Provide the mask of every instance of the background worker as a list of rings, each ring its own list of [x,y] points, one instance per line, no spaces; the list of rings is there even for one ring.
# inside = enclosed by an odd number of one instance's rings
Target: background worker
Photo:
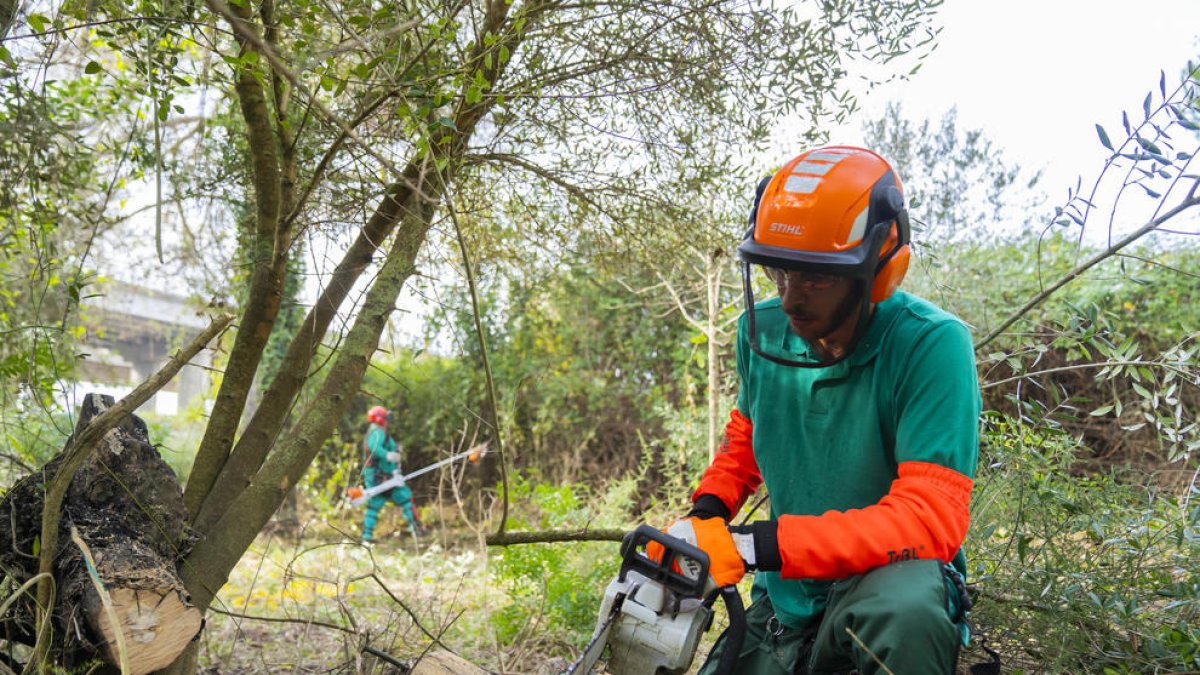
[[[840,672],[914,674],[953,673],[966,635],[963,542],[969,525],[969,502],[977,456],[981,404],[970,334],[959,320],[923,299],[897,291],[909,262],[909,223],[899,179],[885,159],[866,149],[836,146],[805,151],[759,185],[748,231],[738,249],[747,308],[740,319],[736,355],[740,389],[723,444],[693,494],[693,510],[667,530],[705,549],[712,561],[711,574],[720,587],[737,583],[748,569],[756,571],[746,637],[736,672],[756,675]],[[745,525],[728,526],[750,494],[765,482],[770,500],[770,518]],[[779,294],[758,303],[753,295],[757,269],[764,273]],[[700,673],[711,673],[721,655],[724,640],[718,640]]]
[[[401,472],[400,463],[400,448],[388,432],[390,413],[385,407],[376,405],[368,411],[369,428],[363,442],[364,458],[363,478],[367,487],[372,487]],[[367,502],[363,523],[362,542],[372,544],[379,512],[389,501],[399,505],[402,509],[411,535],[416,538],[420,533],[414,511],[411,490],[406,484],[371,497]]]

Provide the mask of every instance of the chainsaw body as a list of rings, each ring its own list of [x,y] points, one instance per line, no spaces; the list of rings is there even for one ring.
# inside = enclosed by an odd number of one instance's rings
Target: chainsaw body
[[[690,667],[702,635],[711,624],[714,611],[699,598],[682,597],[662,584],[636,571],[627,571],[623,580],[619,577],[610,582],[600,609],[598,625],[602,625],[611,612],[615,602],[622,597],[618,615],[612,621],[607,638],[609,651],[608,672],[621,675],[680,675]]]
[[[690,543],[643,524],[625,536],[621,545],[622,563],[617,577],[606,589],[594,634],[580,658],[563,675],[591,674],[602,653],[608,651],[609,659],[605,672],[615,675],[680,675],[690,668],[702,635],[712,625],[713,613],[712,604],[719,595],[724,601],[730,617],[729,643],[730,653],[722,656],[717,673],[731,673],[744,636],[745,620],[741,599],[735,586],[718,589],[709,574],[710,557],[703,551]],[[647,550],[651,541],[660,545],[652,559]]]

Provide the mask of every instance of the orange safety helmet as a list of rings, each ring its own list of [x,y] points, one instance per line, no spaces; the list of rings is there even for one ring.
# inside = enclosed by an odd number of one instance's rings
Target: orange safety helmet
[[[737,250],[743,269],[743,278],[753,349],[773,361],[803,367],[824,366],[834,363],[802,363],[763,354],[754,333],[755,304],[750,283],[750,269],[753,264],[780,269],[797,269],[849,277],[861,283],[864,289],[858,329],[850,347],[865,333],[871,305],[889,298],[905,277],[910,258],[910,227],[901,183],[889,163],[873,151],[851,146],[829,146],[806,151],[783,165],[776,173],[759,184],[746,235]]]
[[[381,426],[385,426],[388,422],[390,418],[390,413],[384,406],[377,405],[369,409],[367,416],[368,422]]]

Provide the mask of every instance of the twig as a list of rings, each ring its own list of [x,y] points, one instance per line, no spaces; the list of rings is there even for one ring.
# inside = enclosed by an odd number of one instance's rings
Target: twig
[[[886,666],[862,641],[851,629],[850,627],[846,627],[845,631],[865,653],[871,656],[874,661],[889,675],[894,675],[893,671]]]
[[[80,536],[77,527],[72,525],[70,529],[70,538],[79,548],[82,554],[89,578],[101,601],[105,615],[111,625],[116,643],[119,665],[122,675],[127,675],[130,671],[127,648],[123,629],[110,595],[104,585],[95,566],[95,561],[90,549]]]
[[[488,349],[480,318],[481,313],[473,270],[468,250],[458,219],[454,199],[447,193],[447,206],[460,250],[467,279],[472,305],[474,326],[480,349],[480,354],[487,384],[489,409],[497,447],[497,454],[500,466],[502,491],[503,495],[502,508],[497,534],[503,535],[506,527],[509,501],[503,438],[499,417],[495,383],[488,355]]]
[[[362,650],[364,652],[372,655],[396,667],[406,671],[408,667],[402,662],[398,660],[386,653],[369,646],[364,646]]]
[[[380,587],[389,597],[394,602],[405,611],[416,626],[434,643],[448,650],[449,652],[449,647],[442,643],[439,636],[436,636],[427,629],[421,622],[415,613],[398,597],[389,589],[384,581],[378,577],[377,573],[373,573],[368,576],[377,583]]]
[[[296,619],[285,617],[258,616],[224,610],[214,607],[210,607],[208,611],[214,613],[238,619],[274,623],[284,623],[315,626],[329,629],[351,634],[357,634],[357,631],[343,626],[327,622],[309,619]]]
[[[1032,378],[1038,376],[1062,372],[1092,368],[1097,368],[1131,366],[1153,366],[1182,373],[1186,372],[1181,362],[1145,361],[1110,361],[1106,362],[1083,363],[1057,367],[1020,374],[997,381],[990,382],[981,385],[980,389],[987,389],[1003,385],[1008,383]]]
[[[0,617],[5,617],[10,606],[21,594],[27,592],[44,577],[50,575],[44,575],[39,573],[28,579],[6,599],[0,605]],[[53,581],[52,577],[49,578]]]

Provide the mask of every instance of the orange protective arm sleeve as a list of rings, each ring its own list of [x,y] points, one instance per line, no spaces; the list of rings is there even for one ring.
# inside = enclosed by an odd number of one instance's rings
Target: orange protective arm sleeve
[[[835,579],[860,574],[895,561],[919,558],[950,562],[964,541],[969,523],[969,500],[974,481],[957,471],[931,463],[910,461],[902,463],[888,493],[876,504],[860,509],[827,512],[818,516],[783,515],[779,518],[777,534],[782,562],[781,574],[784,578]]]
[[[735,408],[731,413],[725,431],[724,441],[703,476],[697,489],[692,496],[693,503],[700,495],[712,495],[720,499],[729,510],[730,515],[736,514],[747,498],[758,488],[762,480],[752,448],[752,422]]]

